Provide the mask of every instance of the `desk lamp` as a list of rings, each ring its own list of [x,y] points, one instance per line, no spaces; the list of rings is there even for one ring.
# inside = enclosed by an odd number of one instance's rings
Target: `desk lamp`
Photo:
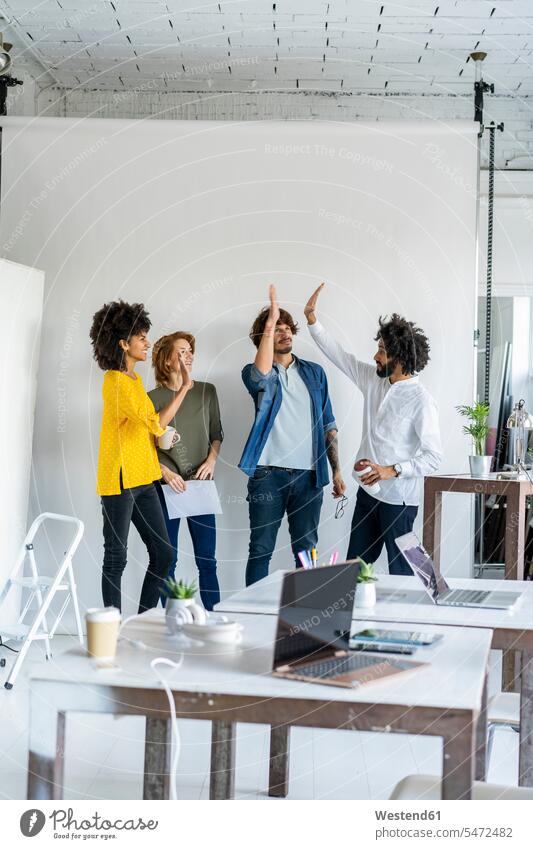
[[[515,431],[513,449],[513,463],[510,475],[519,477],[523,474],[531,480],[530,476],[525,467],[525,456],[527,448],[528,436],[528,431],[533,429],[533,419],[525,408],[525,399],[520,399],[514,407],[507,421],[506,426],[510,430]]]

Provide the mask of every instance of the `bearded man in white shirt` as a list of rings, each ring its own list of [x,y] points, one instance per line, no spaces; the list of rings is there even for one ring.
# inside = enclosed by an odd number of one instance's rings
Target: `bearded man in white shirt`
[[[358,471],[370,466],[370,471],[361,478],[351,528],[347,559],[359,557],[374,563],[386,545],[390,574],[413,574],[395,544],[396,538],[412,530],[420,502],[423,476],[436,472],[442,458],[438,413],[435,401],[419,381],[418,375],[429,362],[429,342],[421,329],[395,313],[387,322],[380,319],[376,339],[378,346],[373,365],[362,362],[342,347],[317,320],[317,299],[325,284],[321,283],[311,297],[304,310],[312,338],[327,358],[350,378],[364,396],[363,432],[355,466]],[[379,484],[379,491],[370,493],[364,488]]]

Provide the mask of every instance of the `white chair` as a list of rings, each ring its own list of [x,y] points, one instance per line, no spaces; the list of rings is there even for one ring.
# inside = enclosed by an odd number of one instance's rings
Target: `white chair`
[[[520,694],[509,692],[499,692],[488,701],[487,712],[488,739],[487,744],[487,769],[489,763],[492,751],[495,730],[499,727],[504,727],[519,733],[520,727]]]
[[[396,785],[389,798],[393,800],[417,800],[432,801],[441,800],[441,780],[439,776],[433,775],[420,775],[408,775]],[[494,800],[498,799],[525,800],[533,800],[533,788],[498,785],[475,781],[473,787],[472,799],[477,800]]]
[[[44,640],[47,660],[51,658],[50,642],[70,601],[73,604],[80,643],[83,644],[83,635],[72,563],[72,558],[78,547],[84,533],[84,525],[82,521],[74,517],[51,513],[43,513],[34,520],[27,534],[14,567],[0,594],[0,609],[11,591],[28,590],[28,596],[16,625],[9,627],[0,626],[0,642],[19,641],[21,646],[4,686],[7,690],[12,688],[24,659],[32,642],[36,640]],[[43,576],[38,572],[33,541],[41,525],[47,520],[71,523],[75,526],[75,532],[54,576]],[[65,593],[65,597],[52,627],[48,627],[46,615],[56,593]],[[29,563],[29,576],[24,576],[26,559]],[[36,610],[30,609],[36,599]]]

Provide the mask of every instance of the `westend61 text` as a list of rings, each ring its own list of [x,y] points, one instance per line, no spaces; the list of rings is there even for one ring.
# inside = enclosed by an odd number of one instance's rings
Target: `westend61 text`
[[[415,821],[436,820],[440,821],[440,811],[426,810],[420,812],[402,811],[395,811],[375,810],[376,820],[410,820]]]

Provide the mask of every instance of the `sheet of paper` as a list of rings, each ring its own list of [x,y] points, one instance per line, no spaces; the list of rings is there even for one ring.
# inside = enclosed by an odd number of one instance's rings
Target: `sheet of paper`
[[[186,490],[181,493],[177,493],[166,484],[162,486],[169,518],[171,519],[210,514],[221,514],[222,510],[215,482],[211,480],[188,480],[186,484]]]

